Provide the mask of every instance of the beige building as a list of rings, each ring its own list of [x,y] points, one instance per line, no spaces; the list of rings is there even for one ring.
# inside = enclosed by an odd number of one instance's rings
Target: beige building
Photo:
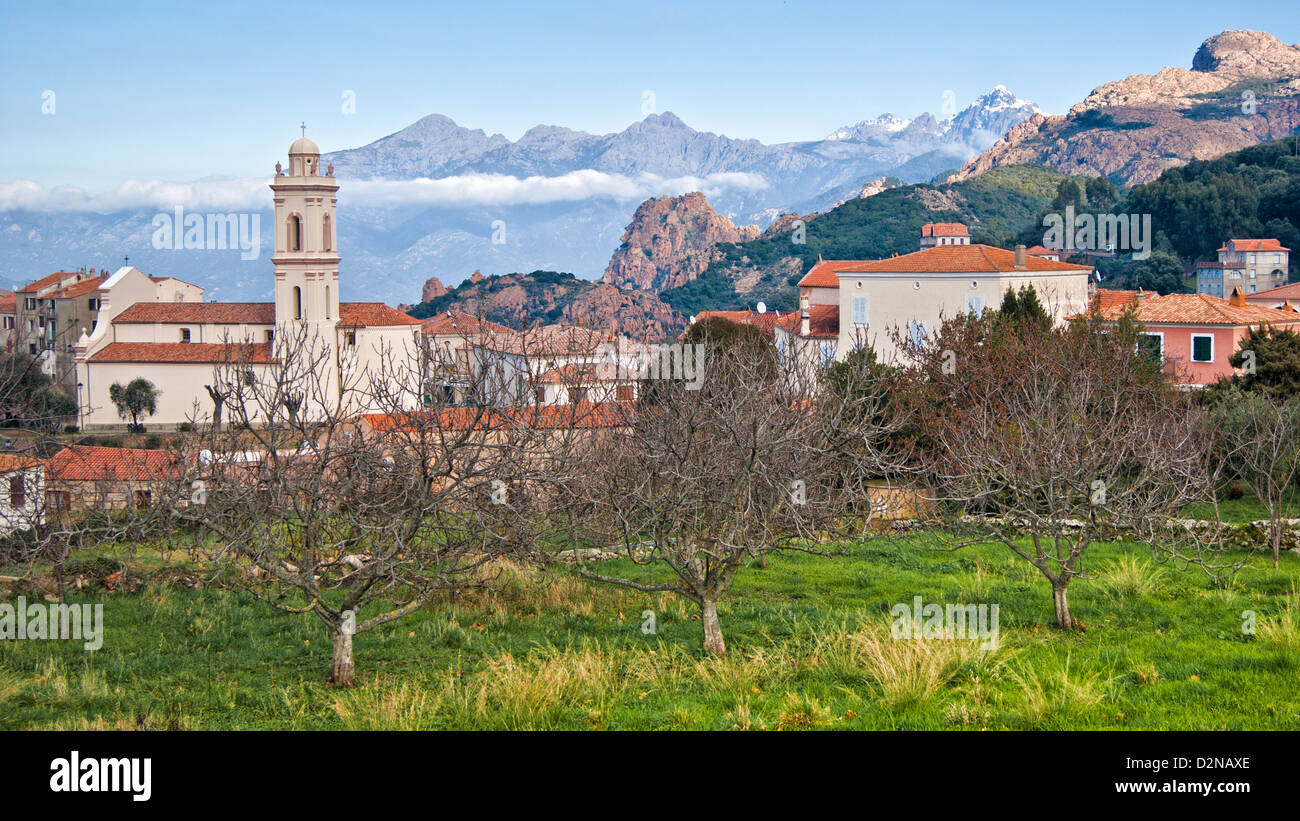
[[[214,384],[217,369],[239,368],[248,380],[272,380],[289,355],[320,364],[311,370],[302,413],[318,416],[327,402],[343,413],[364,412],[366,380],[384,374],[399,384],[411,383],[410,403],[416,406],[420,390],[418,339],[420,322],[381,303],[340,303],[335,211],[338,186],[331,168],[322,174],[319,148],[305,136],[291,144],[287,171],[278,163],[271,187],[274,205],[274,253],[272,257],[275,302],[262,303],[204,303],[186,299],[188,292],[174,284],[159,284],[179,295],[172,299],[133,299],[122,283],[139,282],[135,269],[121,269],[108,281],[99,322],[75,342],[80,424],[88,428],[123,424],[109,396],[110,386],[143,376],[160,390],[157,413],[142,421],[147,425],[169,426],[211,418],[215,408],[206,386]]]
[[[1238,288],[1249,299],[1252,295],[1281,287],[1287,284],[1289,265],[1289,248],[1283,247],[1276,238],[1264,239],[1230,239],[1219,249],[1217,262],[1197,262],[1197,293],[1227,298]]]
[[[881,361],[900,365],[895,333],[907,339],[924,339],[946,319],[963,313],[997,309],[1007,290],[1033,286],[1046,311],[1058,321],[1086,310],[1091,267],[1055,261],[1027,254],[1022,245],[1013,252],[990,246],[958,242],[934,245],[913,253],[875,261],[821,261],[800,282],[800,314],[798,326],[792,320],[777,325],[778,349],[806,351],[815,346],[816,360],[841,359],[860,345],[872,345]]]

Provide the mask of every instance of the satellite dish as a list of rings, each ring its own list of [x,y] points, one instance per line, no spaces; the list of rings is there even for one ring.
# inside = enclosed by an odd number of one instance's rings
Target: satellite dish
[[[757,312],[760,314],[764,314],[766,311],[766,306],[764,302],[760,301],[757,304]]]
[[[695,324],[696,320],[696,316],[692,315],[689,319],[690,324]]]
[[[199,452],[199,463],[204,466],[212,464],[213,459],[212,450],[204,449]]]

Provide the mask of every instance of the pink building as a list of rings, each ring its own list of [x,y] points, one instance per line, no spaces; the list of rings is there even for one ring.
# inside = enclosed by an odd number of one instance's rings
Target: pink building
[[[1267,325],[1277,328],[1288,328],[1300,332],[1300,315],[1292,311],[1250,304],[1239,290],[1235,290],[1228,300],[1206,294],[1174,294],[1162,296],[1140,292],[1113,292],[1098,290],[1094,298],[1103,317],[1116,320],[1126,311],[1132,310],[1137,320],[1141,322],[1151,350],[1160,354],[1181,383],[1191,386],[1205,386],[1233,373],[1229,358],[1236,353],[1249,330]]]

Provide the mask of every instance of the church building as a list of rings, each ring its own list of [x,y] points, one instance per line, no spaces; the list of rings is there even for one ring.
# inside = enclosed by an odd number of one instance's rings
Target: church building
[[[271,187],[274,205],[274,302],[254,303],[148,301],[114,307],[111,321],[100,321],[74,343],[80,424],[84,428],[119,426],[123,421],[109,396],[111,386],[144,376],[160,390],[156,413],[142,422],[164,428],[211,417],[215,406],[206,386],[213,385],[216,370],[237,361],[251,379],[273,379],[288,351],[317,363],[313,396],[342,395],[344,385],[354,386],[382,368],[383,361],[400,364],[416,359],[421,322],[397,310],[378,302],[340,302],[336,210],[338,185],[331,166],[322,173],[319,147],[305,135],[291,144],[287,171],[278,162]],[[113,277],[128,277],[136,270],[124,268]]]

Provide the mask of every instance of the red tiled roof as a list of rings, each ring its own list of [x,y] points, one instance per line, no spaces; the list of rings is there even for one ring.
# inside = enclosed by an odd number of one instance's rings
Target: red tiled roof
[[[810,331],[805,338],[837,339],[839,334],[839,305],[811,305],[809,309]],[[802,317],[800,312],[793,312],[782,317],[779,326],[792,334],[799,335],[802,325]]]
[[[1246,301],[1265,299],[1282,299],[1286,300],[1295,299],[1300,299],[1300,282],[1297,282],[1245,295]]]
[[[137,362],[191,364],[249,363],[260,364],[273,362],[270,343],[247,343],[237,344],[215,343],[136,343],[114,342],[92,355],[89,361],[102,363],[117,362]]]
[[[52,299],[62,299],[79,297],[97,291],[100,287],[109,277],[103,276],[83,281],[66,287],[47,295],[45,298]]]
[[[1220,251],[1289,251],[1290,249],[1282,246],[1278,240],[1274,238],[1267,239],[1229,239],[1225,246],[1218,249]]]
[[[340,303],[340,325],[352,327],[414,325],[420,325],[421,321],[382,303],[376,302],[360,302],[358,303]]]
[[[596,403],[583,401],[576,404],[497,409],[478,407],[443,408],[435,420],[429,412],[415,412],[408,414],[368,414],[361,417],[373,428],[380,431],[389,431],[408,424],[415,426],[427,423],[431,428],[464,430],[469,429],[489,429],[518,426],[528,428],[551,429],[611,427],[630,425],[635,419],[635,404],[630,402],[614,402]]]
[[[928,237],[953,236],[969,236],[967,225],[955,221],[954,223],[928,223],[922,226],[922,237]]]
[[[1205,294],[1171,294],[1141,300],[1134,309],[1134,318],[1145,324],[1207,325],[1245,327],[1267,324],[1278,325],[1300,325],[1300,316],[1292,312],[1244,303],[1236,306],[1229,300]],[[1101,312],[1105,319],[1118,319],[1127,306],[1119,304]]]
[[[486,331],[501,333],[510,333],[511,329],[503,326],[461,311],[445,311],[423,321],[423,333],[433,335],[463,335],[480,333]]]
[[[60,282],[66,278],[79,276],[79,272],[58,271],[30,283],[23,287],[18,289],[18,293],[27,293],[38,292],[50,288],[57,287]]]
[[[1039,245],[1035,245],[1026,249],[1026,254],[1034,256],[1042,256],[1051,255],[1060,256],[1063,252],[1059,249],[1052,249]]]
[[[49,475],[55,481],[156,480],[177,475],[176,455],[170,451],[74,445],[61,450],[49,460]]]
[[[596,353],[601,345],[611,341],[609,333],[582,326],[557,324],[537,327],[524,331],[510,331],[502,333],[489,333],[483,341],[483,347],[489,350],[521,356],[558,356]]]
[[[275,304],[271,302],[244,303],[239,302],[139,302],[126,309],[113,320],[115,324],[139,323],[216,324],[275,324]]]
[[[871,262],[867,260],[819,260],[798,283],[798,287],[826,287],[835,288],[839,287],[838,271],[851,269],[855,266],[859,266]]]
[[[44,463],[42,460],[31,457],[18,454],[4,453],[0,453],[0,473],[4,473],[33,468],[42,466]]]
[[[712,318],[720,318],[739,324],[750,325],[771,334],[779,320],[784,320],[788,314],[779,314],[779,312],[768,311],[761,313],[751,310],[741,310],[739,311],[702,311],[696,317],[697,322]]]
[[[16,308],[17,294],[10,294],[0,298],[0,314],[12,314],[16,312]]]
[[[1090,294],[1089,305],[1089,310],[1097,309],[1104,317],[1117,310],[1122,312],[1123,308],[1134,305],[1140,301],[1151,297],[1160,296],[1156,293],[1140,290],[1122,290],[1102,289],[1098,288]]]
[[[1063,271],[1092,271],[1091,267],[1059,262],[1027,255],[1024,268],[1015,268],[1015,252],[985,245],[973,244],[937,246],[891,258],[863,263],[853,267],[842,269],[841,273],[1008,273]]]

